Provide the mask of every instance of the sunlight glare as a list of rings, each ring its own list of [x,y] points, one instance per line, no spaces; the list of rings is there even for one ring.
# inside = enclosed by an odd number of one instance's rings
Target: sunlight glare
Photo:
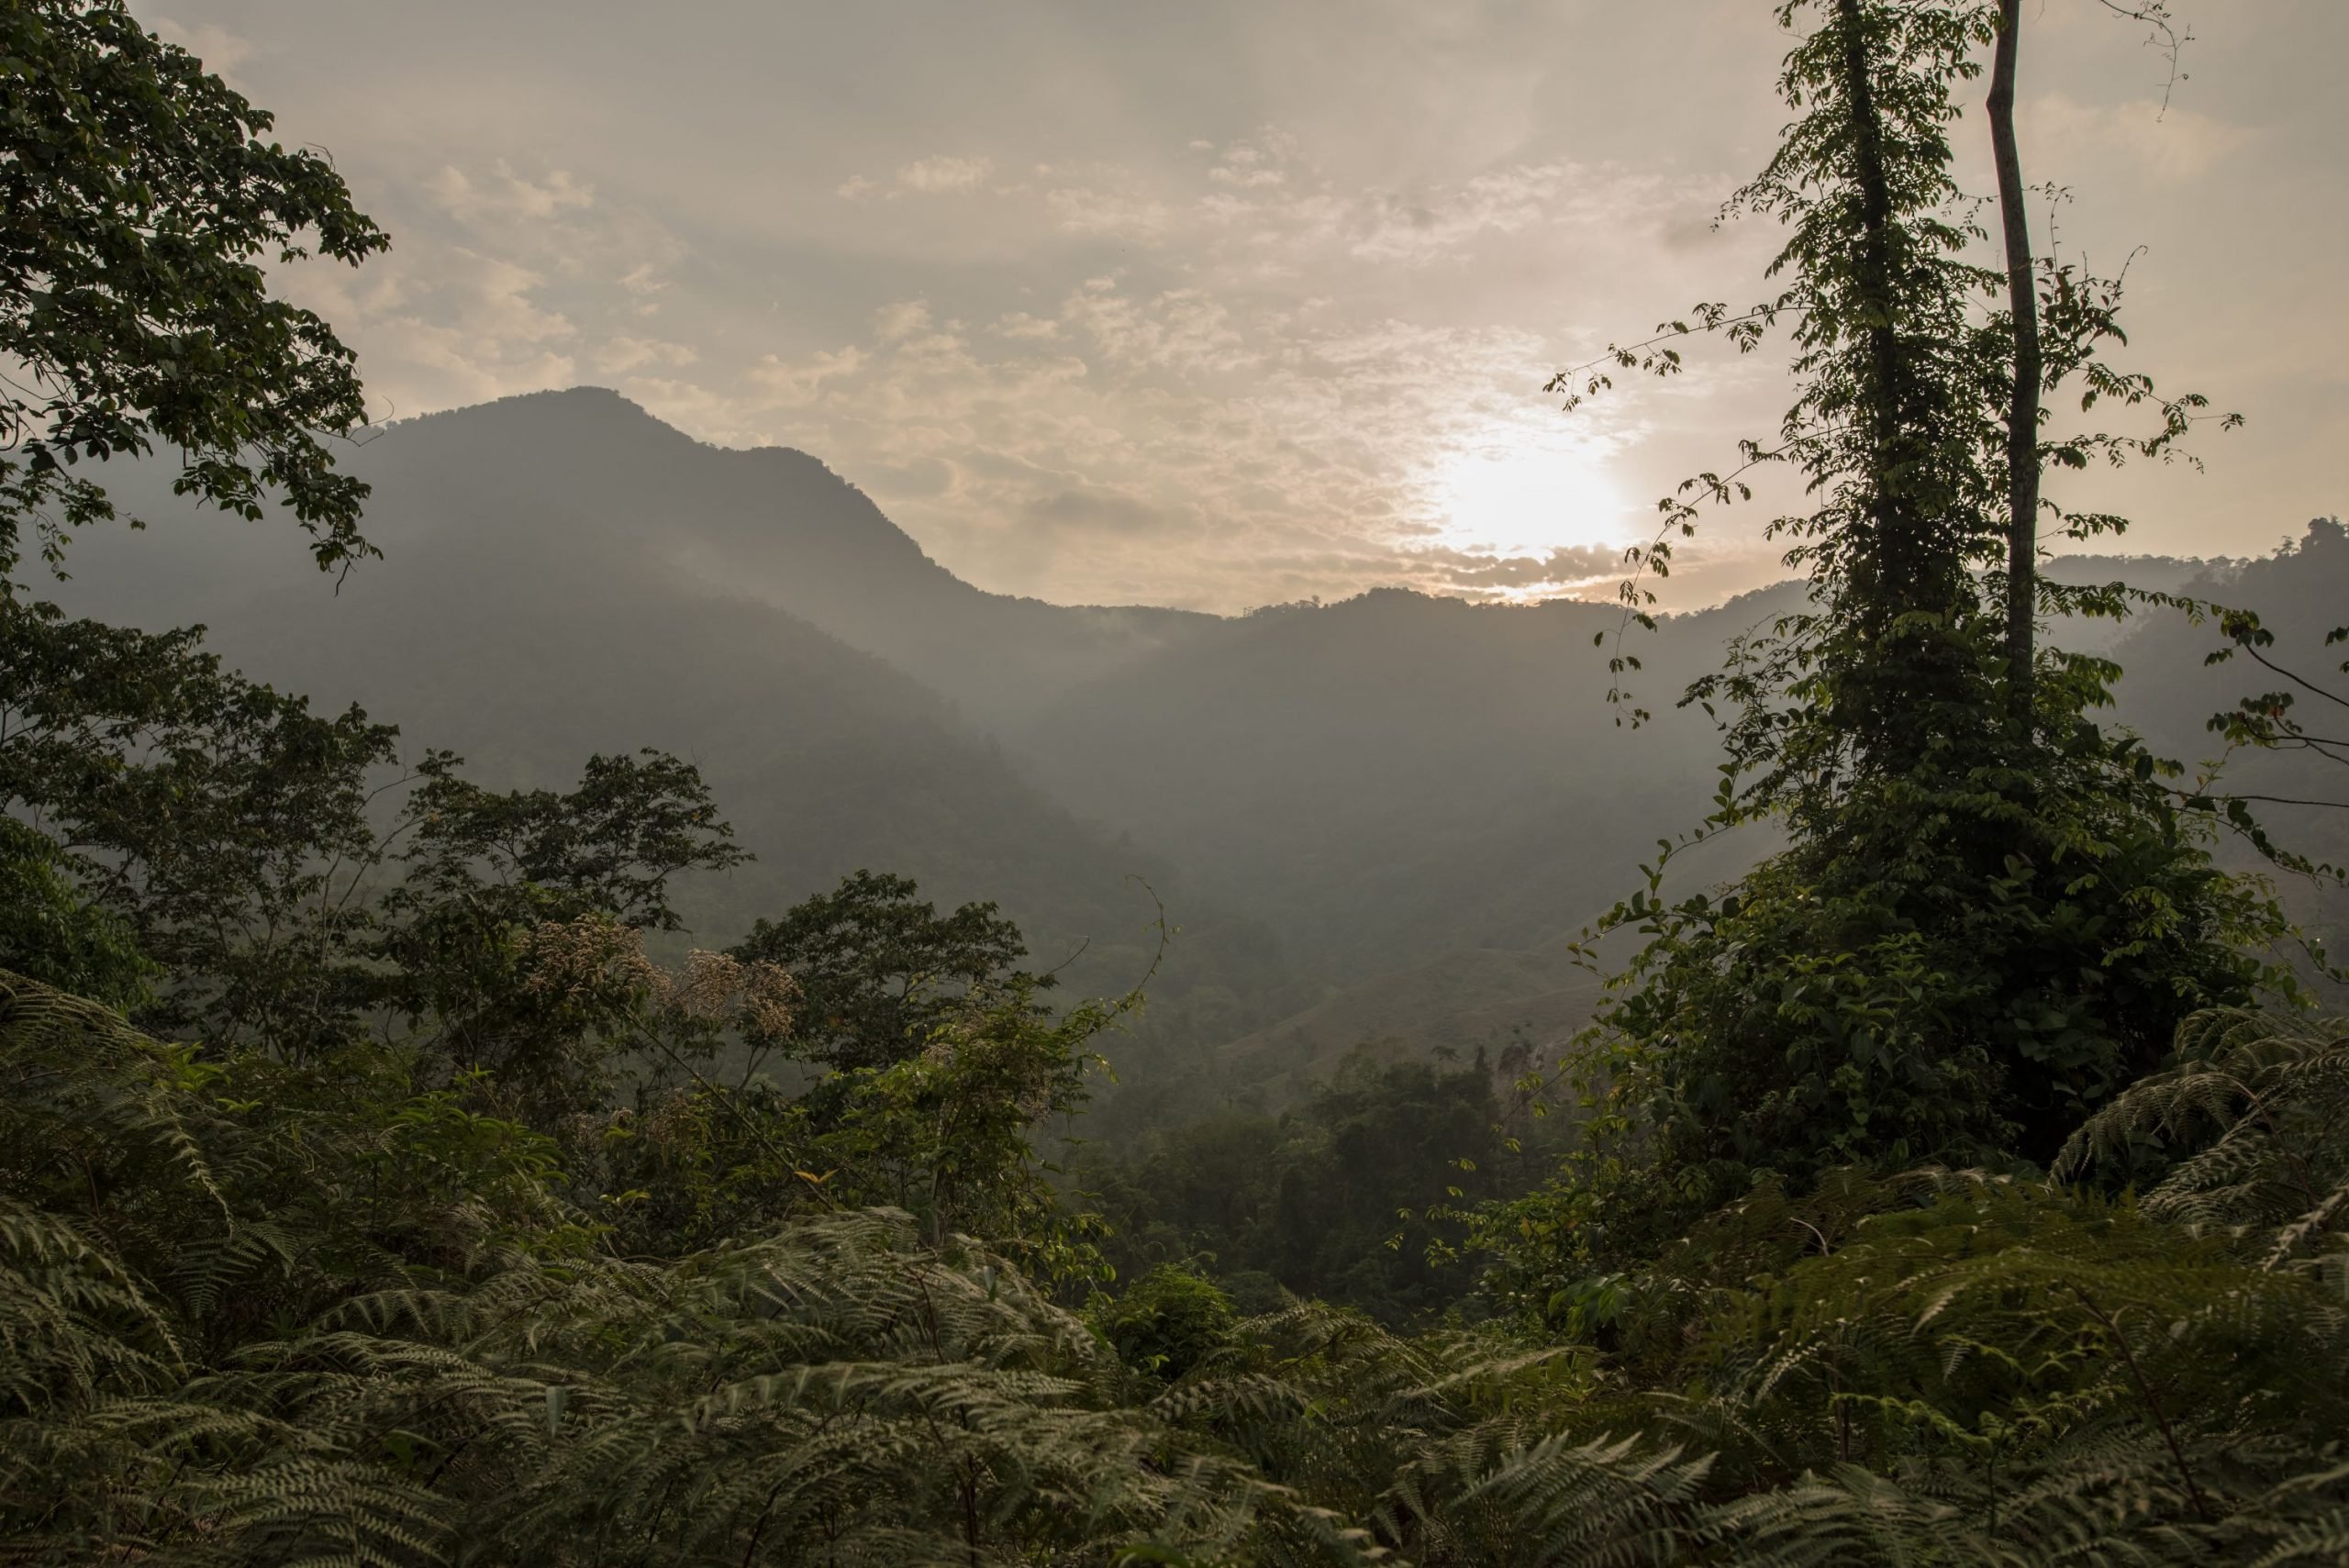
[[[1499,439],[1463,444],[1437,464],[1427,485],[1441,542],[1451,549],[1499,558],[1548,556],[1553,550],[1597,546],[1620,548],[1630,539],[1629,511],[1622,491],[1609,473],[1604,443],[1534,443],[1522,429],[1510,429]]]

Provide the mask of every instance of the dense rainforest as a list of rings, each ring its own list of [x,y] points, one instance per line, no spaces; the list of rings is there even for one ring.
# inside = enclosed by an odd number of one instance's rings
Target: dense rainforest
[[[1792,396],[1780,427],[1668,500],[1620,606],[1491,610],[1387,594],[1238,618],[1078,611],[966,592],[800,453],[707,455],[603,395],[568,394],[415,422],[368,449],[357,361],[327,321],[271,292],[277,264],[362,264],[390,244],[330,164],[114,0],[0,0],[0,1562],[267,1564],[2275,1564],[2349,1562],[2349,1048],[2319,932],[2339,908],[2342,528],[2321,519],[2270,562],[2114,576],[2044,554],[2124,528],[2041,478],[2176,459],[2226,417],[2119,364],[2121,286],[2033,249],[2011,85],[2031,26],[2018,0],[1784,0],[1783,139],[1728,214],[1783,228],[1766,297],[1705,306],[1553,384],[1570,407],[1704,346],[1787,346]],[[1764,466],[1791,473],[1811,510],[1771,523],[1798,582],[1709,617],[1658,617],[1642,586]],[[188,592],[242,579],[293,530],[351,595],[205,630],[99,617],[108,570],[178,550]],[[821,525],[778,550],[722,498],[682,565],[626,526],[670,489],[800,487]],[[1235,682],[1321,667],[1369,673],[1347,701],[1397,704],[1435,743],[1390,757],[1314,679],[1252,714],[1223,699]],[[1528,740],[1453,783],[1477,736],[1429,654],[1458,649]],[[1653,781],[1609,781],[1564,731],[1592,714],[1654,743]],[[429,528],[492,480],[451,453],[537,442],[495,483],[509,529]],[[1654,849],[1618,860],[1539,805],[1569,787]],[[1124,798],[1217,873],[1132,856],[1102,823]],[[1952,172],[1980,94],[1999,188],[1977,202]],[[1253,795],[1206,803],[1192,773],[1266,754]],[[737,552],[768,598],[680,596]],[[1385,769],[1383,794],[1337,798],[1318,769]],[[1151,714],[1189,715],[1173,739],[1100,744]],[[195,506],[265,527],[226,545],[185,517]],[[908,616],[829,584],[911,582]],[[957,728],[957,705],[1024,739],[1013,755]]]

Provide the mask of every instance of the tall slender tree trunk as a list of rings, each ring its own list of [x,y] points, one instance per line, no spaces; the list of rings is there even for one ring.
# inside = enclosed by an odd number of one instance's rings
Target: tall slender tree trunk
[[[1865,350],[1858,395],[1872,450],[1866,481],[1870,541],[1852,565],[1852,584],[1858,629],[1868,653],[1841,679],[1838,705],[1860,753],[1875,767],[1900,774],[1914,766],[1926,740],[1914,717],[1933,701],[1943,662],[1910,632],[1906,648],[1895,648],[1904,615],[1946,609],[1939,562],[1909,473],[1918,447],[1917,376],[1903,333],[1896,206],[1887,162],[1887,131],[1875,89],[1871,15],[1881,0],[1836,0],[1844,91],[1851,120],[1853,178],[1859,199],[1860,233],[1854,237],[1859,286],[1855,330]]]
[[[2021,0],[2001,0],[1999,28],[1987,107],[1993,141],[2015,342],[2012,386],[2008,412],[2009,521],[2008,647],[2009,714],[2019,734],[2028,737],[2032,721],[2036,597],[2036,522],[2040,498],[2038,422],[2043,361],[2029,228],[2014,117]]]
[[[1842,28],[1844,87],[1851,107],[1856,181],[1861,197],[1863,231],[1858,239],[1861,285],[1872,317],[1864,328],[1872,384],[1865,398],[1874,455],[1870,506],[1875,539],[1869,557],[1884,588],[1896,597],[1887,606],[1884,594],[1873,595],[1880,620],[1888,623],[1902,611],[1916,608],[1905,596],[1913,584],[1908,559],[1912,550],[1891,476],[1898,466],[1903,383],[1898,336],[1894,313],[1891,240],[1894,206],[1884,154],[1884,130],[1874,95],[1863,0],[1838,0],[1838,18]]]

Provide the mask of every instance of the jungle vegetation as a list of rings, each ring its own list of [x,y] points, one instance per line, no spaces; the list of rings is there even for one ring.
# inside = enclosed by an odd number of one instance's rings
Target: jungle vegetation
[[[2097,536],[2121,521],[2051,506],[2036,470],[2176,456],[2209,408],[2117,367],[2119,285],[2032,254],[2010,125],[1998,125],[2004,266],[1950,169],[1980,79],[2009,88],[2028,21],[2011,0],[1784,0],[1786,136],[1733,209],[1784,225],[1771,295],[1742,312],[1717,304],[1560,382],[1578,400],[1624,369],[1678,373],[1690,339],[1791,339],[1794,402],[1740,462],[1792,465],[1815,509],[1776,523],[1809,592],[1689,690],[1727,745],[1706,835],[1771,821],[1786,845],[1724,890],[1667,895],[1663,862],[1602,925],[1642,939],[1593,1025],[1559,1061],[1356,1060],[1284,1114],[1243,1112],[1122,1149],[1082,1150],[1080,1110],[1142,992],[1077,1001],[994,906],[938,906],[884,870],[759,918],[723,952],[689,945],[674,889],[749,856],[696,766],[658,750],[586,754],[568,787],[504,787],[357,709],[328,713],[228,668],[193,628],[153,632],[75,618],[36,590],[113,506],[97,476],[110,459],[171,452],[188,492],[239,513],[290,513],[323,571],[368,571],[364,487],[336,470],[331,441],[364,421],[354,361],[326,322],[271,296],[264,264],[308,251],[356,265],[388,244],[323,158],[271,141],[269,117],[109,0],[0,4],[0,350],[18,367],[0,415],[0,1562],[267,1564],[2291,1564],[2349,1559],[2349,1029],[2308,1007],[2301,976],[2321,972],[2265,883],[2216,858],[2231,834],[2281,875],[2326,873],[2266,829],[2254,792],[2184,770],[2101,718],[2119,668],[2033,636],[2050,614],[2183,614],[2291,687],[2228,704],[2212,722],[2239,749],[2324,753],[2322,675],[2277,665],[2255,613],[2174,595],[2059,585],[2037,570],[2039,528]],[[1669,501],[1646,568],[1743,482],[1727,470]],[[1613,646],[1626,720],[1642,722],[1636,643]]]

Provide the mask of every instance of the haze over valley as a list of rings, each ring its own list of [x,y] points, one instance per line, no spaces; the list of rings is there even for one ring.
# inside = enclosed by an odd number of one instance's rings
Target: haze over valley
[[[754,863],[691,881],[681,901],[697,942],[713,947],[861,868],[908,875],[941,905],[996,901],[1077,993],[1122,990],[1150,969],[1160,899],[1174,934],[1137,1029],[1110,1049],[1125,1089],[1107,1096],[1117,1116],[1177,1119],[1224,1100],[1279,1103],[1366,1044],[1408,1056],[1556,1047],[1590,1016],[1599,976],[1569,949],[1594,917],[1642,884],[1639,866],[1703,817],[1721,754],[1710,722],[1671,700],[1735,638],[1801,602],[1791,584],[1628,630],[1613,602],[1478,604],[1398,589],[1227,616],[1137,606],[1071,606],[984,592],[954,577],[819,456],[785,449],[727,450],[695,441],[611,391],[580,387],[406,420],[366,436],[348,462],[373,487],[367,527],[385,556],[325,581],[270,530],[173,501],[156,470],[127,472],[116,491],[149,528],[86,533],[60,595],[75,610],[143,626],[206,622],[211,645],[256,677],[400,724],[409,754],[445,746],[498,785],[562,785],[588,753],[655,746],[697,763]],[[2051,564],[2058,579],[2259,595],[2283,627],[2311,628],[2349,586],[2349,548],[2324,533],[2274,565],[2075,556]],[[2183,757],[2210,750],[2201,720],[2232,701],[2233,672],[2201,669],[2211,634],[2159,613],[2120,633],[2124,717]],[[1727,880],[1770,845],[1753,831],[1687,855],[1676,885]],[[1619,633],[1645,667],[1627,678],[1653,721],[1633,728],[1608,699],[1606,660]],[[2066,628],[2080,647],[2116,648],[2110,622]]]

